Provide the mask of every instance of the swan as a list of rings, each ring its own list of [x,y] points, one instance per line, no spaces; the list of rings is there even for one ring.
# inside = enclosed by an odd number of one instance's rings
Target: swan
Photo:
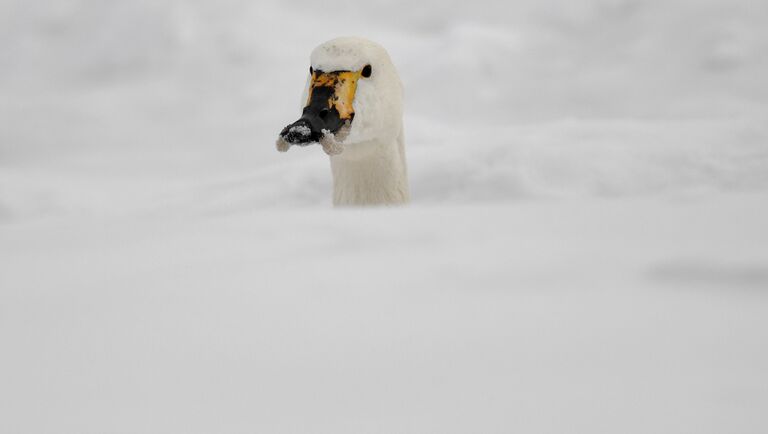
[[[355,205],[389,205],[404,204],[410,200],[403,130],[403,93],[401,81],[387,51],[377,43],[358,37],[342,37],[323,43],[311,52],[309,74],[302,98],[303,110],[301,118],[283,129],[277,140],[277,149],[284,153],[293,145],[306,146],[318,142],[329,156],[333,182],[333,202],[334,206]]]

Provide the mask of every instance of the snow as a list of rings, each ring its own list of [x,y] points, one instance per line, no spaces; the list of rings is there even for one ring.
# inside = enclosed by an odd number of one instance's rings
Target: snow
[[[336,9],[310,2],[127,2],[2,0],[0,4],[0,427],[2,433],[413,432],[417,433],[712,432],[764,433],[768,427],[768,169],[767,4],[757,1],[679,1],[660,4],[633,1],[483,2],[345,2]],[[389,209],[332,209],[329,158],[316,146],[278,153],[273,142],[283,126],[296,119],[313,47],[340,34],[361,34],[387,47],[405,87],[405,130],[413,205]]]
[[[294,126],[289,129],[289,132],[291,132],[299,134],[303,136],[308,136],[311,134],[311,130],[306,126],[301,125],[299,126]]]

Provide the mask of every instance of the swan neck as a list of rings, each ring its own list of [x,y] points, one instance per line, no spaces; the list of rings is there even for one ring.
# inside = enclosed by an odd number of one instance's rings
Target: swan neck
[[[354,149],[350,146],[342,154],[331,157],[331,165],[333,176],[334,193],[333,198],[334,205],[340,206],[349,205],[388,205],[403,204],[409,202],[409,191],[402,133],[394,143],[366,143],[356,144]]]

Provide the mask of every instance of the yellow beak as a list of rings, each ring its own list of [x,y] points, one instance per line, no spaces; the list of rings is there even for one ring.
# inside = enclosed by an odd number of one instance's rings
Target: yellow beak
[[[328,100],[328,109],[335,108],[338,112],[341,120],[351,120],[354,116],[354,109],[353,105],[357,87],[357,83],[361,75],[361,71],[343,71],[329,72],[313,71],[307,103],[309,107],[314,91],[319,88],[333,88],[333,92]]]

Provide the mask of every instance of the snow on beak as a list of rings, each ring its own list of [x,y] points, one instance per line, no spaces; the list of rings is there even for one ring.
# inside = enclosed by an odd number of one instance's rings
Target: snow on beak
[[[307,102],[300,119],[284,128],[280,134],[277,144],[278,150],[285,152],[292,145],[306,146],[312,143],[320,143],[329,155],[339,154],[343,149],[343,141],[349,132],[355,114],[353,105],[358,81],[361,76],[362,71],[343,71],[325,72],[313,69]]]

